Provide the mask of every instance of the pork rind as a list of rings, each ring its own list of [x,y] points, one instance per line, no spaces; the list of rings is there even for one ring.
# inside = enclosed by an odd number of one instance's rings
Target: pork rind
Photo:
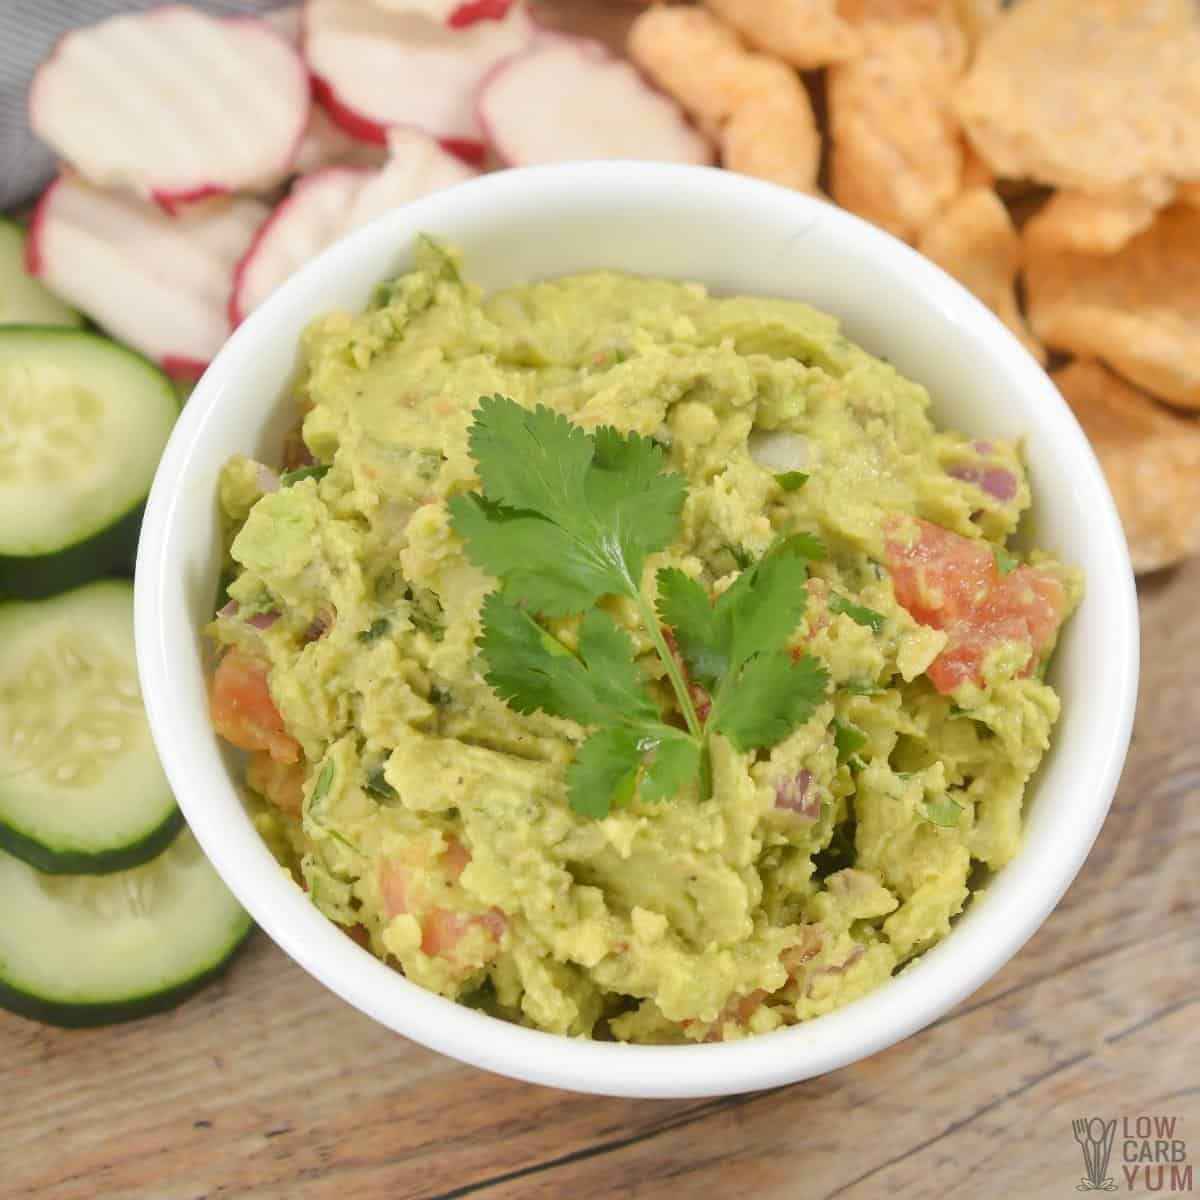
[[[627,47],[631,59],[662,89],[677,100],[701,129],[720,144],[723,166],[804,191],[815,191],[821,151],[820,136],[806,89],[794,69],[774,59],[748,51],[734,32],[706,11],[696,7],[654,7],[639,15],[631,27]]]
[[[1135,571],[1144,572],[1163,568],[1200,552],[1200,420],[1173,413],[1142,392],[1122,381],[1099,362],[1081,359],[1051,374],[1070,405],[1094,448],[1115,499],[1123,523]]]
[[[1022,240],[1012,223],[1006,208],[991,187],[974,187],[962,192],[927,230],[917,243],[917,248],[967,287],[997,315],[1040,362],[1045,363],[1045,350],[1029,332],[1018,308],[1015,285],[1022,263],[1023,251]]]
[[[1025,284],[1028,316],[1033,331],[1045,344],[1087,357],[1099,357],[1130,380],[1159,397],[1181,406],[1200,410],[1200,209],[1176,206],[1163,212],[1150,227],[1113,255],[1102,257],[1044,249],[1036,239],[1027,239]]]
[[[837,0],[704,0],[708,8],[739,32],[755,48],[771,54],[801,69],[814,69],[851,58],[860,50],[857,32],[839,15]]]
[[[976,45],[991,29],[1003,14],[1003,0],[955,0],[955,8],[960,22],[972,46]]]
[[[957,91],[955,106],[972,143],[999,176],[1032,179],[1048,184],[1100,195],[1146,190],[1149,195],[1170,181],[1200,178],[1200,8],[1193,0],[1022,0],[1003,15],[980,45],[970,70]]]
[[[1170,201],[1173,189],[1166,183],[1144,194],[1097,195],[1067,190],[1058,191],[1028,223],[1025,230],[1026,236],[1046,249],[1059,249],[1099,255],[1113,254],[1150,226],[1161,209]]]
[[[963,141],[950,104],[951,92],[967,61],[967,40],[951,4],[923,0],[857,0],[846,6],[865,48],[857,58],[828,69],[828,101],[832,150],[830,187],[836,202],[906,240],[913,240],[959,191],[964,157]]]

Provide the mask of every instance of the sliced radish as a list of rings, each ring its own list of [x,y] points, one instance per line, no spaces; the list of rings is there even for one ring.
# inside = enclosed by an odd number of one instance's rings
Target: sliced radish
[[[331,167],[299,179],[261,227],[233,272],[233,286],[227,315],[231,324],[237,324],[293,272],[335,240],[342,231],[347,213],[357,198],[368,173],[367,168]]]
[[[389,158],[383,169],[365,181],[348,215],[344,233],[360,226],[393,209],[420,197],[452,186],[475,176],[476,172],[444,149],[432,138],[418,130],[397,125],[388,131]]]
[[[381,170],[332,167],[300,179],[263,226],[235,270],[229,317],[236,325],[290,275],[326,247],[351,230],[404,203],[470,178],[475,173],[441,148],[436,141],[420,131],[398,127],[388,132],[390,158]]]
[[[313,106],[308,126],[297,148],[291,170],[298,174],[307,175],[331,166],[379,167],[387,158],[385,146],[350,136],[321,106]]]
[[[481,82],[494,67],[529,45],[537,30],[523,3],[514,3],[501,20],[477,21],[466,28],[453,29],[415,13],[387,11],[361,0],[308,0],[305,6],[305,53],[313,76],[314,92],[336,122],[353,136],[383,144],[388,125],[409,125],[425,130],[462,157],[478,162],[485,150],[484,134],[475,111],[475,96]]]
[[[31,227],[28,254],[29,270],[114,336],[160,362],[170,373],[184,377],[197,376],[228,336],[227,306],[231,272],[269,212],[263,204],[249,199],[220,200],[190,208],[184,216],[168,217],[153,205],[128,196],[96,189],[72,176],[62,176],[43,195]]]
[[[697,163],[711,162],[711,146],[686,120],[675,102],[649,86],[633,66],[611,55],[601,43],[588,39],[550,35],[540,38],[533,47],[499,65],[482,84],[477,107],[486,133],[500,157],[514,165],[570,160],[625,158]]]
[[[214,18],[174,4],[142,13],[122,15],[67,33],[35,75],[28,100],[32,129],[92,183],[128,190],[170,209],[217,193],[270,188],[286,175],[297,143],[307,123],[310,101],[308,76],[298,49],[263,21],[246,18]]]
[[[370,0],[378,7],[389,11],[416,13],[454,28],[463,28],[483,20],[502,20],[512,5],[513,0]]]

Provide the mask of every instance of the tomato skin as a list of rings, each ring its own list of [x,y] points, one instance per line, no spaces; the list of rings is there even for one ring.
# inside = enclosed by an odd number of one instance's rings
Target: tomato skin
[[[291,764],[301,760],[300,744],[288,734],[270,693],[265,665],[233,648],[225,654],[218,665],[211,682],[209,702],[211,720],[218,734],[238,748],[249,751],[267,751],[276,762]]]
[[[1030,648],[1030,658],[1023,674],[1032,674],[1041,652],[1051,644],[1067,610],[1067,597],[1059,579],[1027,564],[1002,577],[989,544],[916,519],[917,538],[906,539],[904,517],[892,521],[886,531],[885,554],[898,603],[919,623],[947,632],[948,642],[926,672],[939,692],[952,693],[965,681],[984,686],[983,665],[990,652],[1004,643],[1020,643]]]

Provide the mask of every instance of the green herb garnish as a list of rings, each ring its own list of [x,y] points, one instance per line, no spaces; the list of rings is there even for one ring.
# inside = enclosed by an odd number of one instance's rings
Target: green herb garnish
[[[774,479],[784,491],[789,492],[796,491],[804,485],[809,478],[809,474],[801,471],[789,471],[775,474]]]
[[[324,764],[319,774],[310,799],[310,806],[318,803],[324,799],[328,792],[333,781],[335,766],[331,759]]]
[[[829,610],[836,614],[843,614],[848,616],[855,622],[870,629],[877,634],[881,632],[886,620],[883,614],[867,607],[856,604],[837,594],[833,594],[828,603]]]
[[[993,546],[993,556],[1000,576],[1006,576],[1011,573],[1020,565],[1019,559],[1002,546]]]
[[[942,827],[957,827],[962,810],[962,806],[949,796],[942,796],[935,799],[926,801],[924,805],[924,815],[932,824]]]
[[[851,680],[839,685],[843,691],[850,694],[867,696],[883,694],[887,689],[872,681],[855,681]]]
[[[839,764],[844,764],[850,761],[867,742],[866,734],[856,726],[835,717],[832,723],[834,730],[834,738]]]
[[[325,476],[330,469],[330,464],[316,464],[284,472],[280,477],[280,487],[289,487],[296,483],[309,478],[319,480]]]
[[[385,617],[380,617],[373,620],[368,628],[355,634],[356,640],[364,644],[374,642],[386,634],[390,628],[390,620]]]
[[[397,799],[397,793],[393,786],[386,779],[384,766],[380,764],[367,771],[363,789],[377,798],[387,800],[393,800]]]
[[[502,583],[484,602],[480,642],[488,684],[517,712],[541,711],[572,720],[590,730],[567,774],[569,803],[580,814],[599,817],[636,796],[647,802],[668,798],[698,778],[708,790],[707,740],[719,731],[741,752],[774,745],[810,716],[827,691],[828,673],[810,654],[794,658],[785,645],[805,611],[807,562],[821,543],[807,534],[786,538],[741,574],[714,603],[700,584],[675,568],[657,572],[658,613],[640,584],[646,557],[668,546],[676,535],[687,487],[684,477],[664,470],[663,452],[651,439],[605,427],[590,434],[543,406],[531,411],[500,395],[481,399],[469,437],[483,490],[450,500],[451,521],[471,560]],[[670,684],[686,729],[670,724],[649,691],[629,636],[597,603],[607,595],[629,598]],[[576,654],[534,619],[582,614]],[[705,720],[699,718],[689,683],[703,685],[712,699]],[[671,627],[690,681],[664,638],[664,624]]]

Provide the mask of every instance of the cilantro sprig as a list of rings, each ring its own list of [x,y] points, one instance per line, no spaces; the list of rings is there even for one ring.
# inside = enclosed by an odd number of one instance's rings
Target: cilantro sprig
[[[807,562],[825,553],[818,539],[803,533],[784,539],[738,577],[714,602],[700,584],[674,567],[657,572],[658,612],[641,584],[646,559],[670,544],[678,530],[687,488],[685,477],[666,470],[662,449],[648,438],[603,427],[590,434],[544,406],[529,410],[500,395],[481,398],[468,439],[482,488],[450,500],[451,519],[471,561],[501,582],[483,604],[480,643],[488,684],[515,712],[544,712],[574,721],[590,731],[568,772],[569,802],[579,813],[599,818],[636,795],[646,802],[669,798],[695,782],[708,788],[708,738],[717,731],[741,751],[771,747],[809,718],[828,688],[826,669],[810,654],[794,657],[785,647],[805,611]],[[685,726],[682,730],[661,711],[635,658],[632,639],[598,603],[609,595],[627,598],[662,665]],[[539,619],[583,615],[575,651],[539,623]],[[692,693],[697,684],[711,697],[702,720]],[[678,657],[667,642],[664,624],[673,631]]]

